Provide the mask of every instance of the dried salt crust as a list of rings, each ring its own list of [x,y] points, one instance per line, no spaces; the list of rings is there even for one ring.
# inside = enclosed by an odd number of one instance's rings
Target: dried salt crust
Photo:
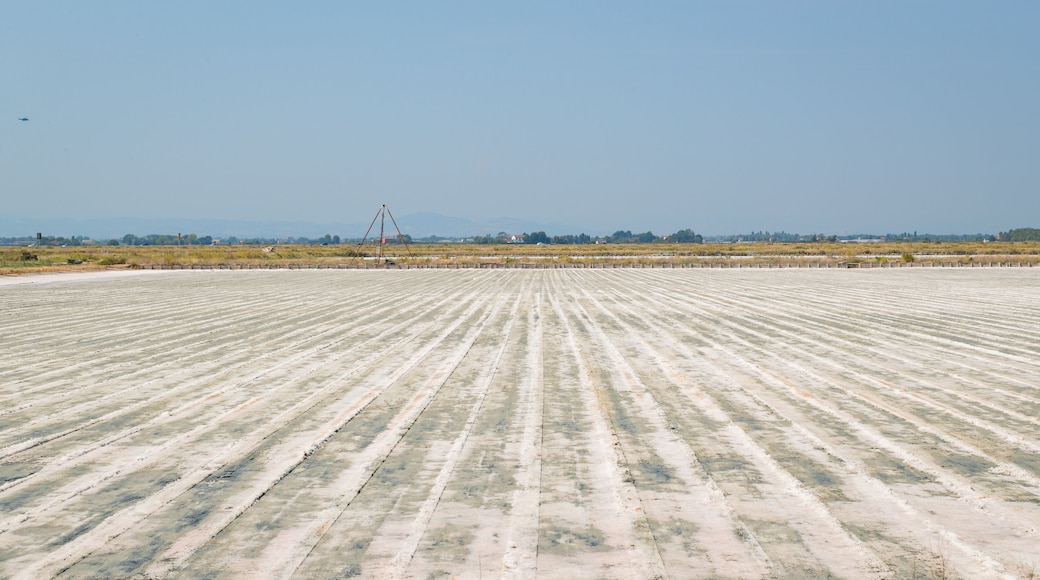
[[[61,273],[0,279],[0,577],[300,576],[731,577],[901,577],[942,573],[967,577],[1024,577],[1037,568],[1040,520],[1040,274],[1032,270],[635,270],[522,271],[218,271]]]

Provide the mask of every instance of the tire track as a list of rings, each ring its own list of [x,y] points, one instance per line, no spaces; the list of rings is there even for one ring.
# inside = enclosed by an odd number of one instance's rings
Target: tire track
[[[304,562],[353,501],[365,488],[373,476],[397,447],[443,386],[451,377],[495,313],[502,305],[500,301],[485,308],[478,321],[463,336],[461,346],[454,348],[435,374],[408,401],[386,427],[356,458],[323,493],[332,504],[301,526],[280,531],[279,537],[291,539],[291,549],[281,552],[268,551],[257,569],[278,577],[290,577]],[[175,556],[158,557],[146,573],[159,576],[181,564],[205,543],[232,523],[233,519],[224,518],[220,527],[214,526],[194,534],[190,541],[181,539],[166,552]],[[412,365],[395,372],[391,384],[413,367],[425,361],[432,350],[440,345],[446,337],[462,326],[464,319],[460,318],[451,327],[450,332],[443,333],[428,351],[412,358]],[[273,480],[263,489],[264,494],[278,482]],[[324,439],[330,438],[340,429],[340,425]],[[288,470],[278,481],[288,474]]]
[[[747,300],[741,303],[741,310],[758,313],[762,317],[754,321],[757,327],[767,326],[774,328],[788,340],[775,343],[781,348],[788,348],[790,344],[802,343],[815,349],[826,348],[838,354],[833,343],[840,343],[847,348],[841,351],[842,360],[857,360],[863,368],[875,369],[881,367],[895,374],[896,370],[880,363],[885,360],[894,360],[909,366],[918,366],[920,361],[907,358],[897,351],[878,347],[881,343],[863,335],[862,328],[856,337],[858,343],[833,332],[837,317],[828,317],[822,330],[819,325],[806,322],[809,311],[800,308],[793,316],[785,312],[794,308],[788,307],[771,311],[755,306],[755,301]],[[1036,419],[1003,407],[992,405],[983,399],[947,390],[947,394],[969,401],[972,406],[984,405],[1018,420],[1037,423]],[[990,369],[971,367],[950,356],[950,350],[942,350],[920,357],[942,360],[949,364],[963,368],[980,375],[995,376]],[[1036,406],[1040,403],[1037,399],[1015,392],[1003,391],[1009,396]],[[697,297],[706,302],[717,304],[727,308],[733,308],[730,302],[701,294]],[[865,350],[877,356],[869,361],[853,353]],[[1019,383],[1032,389],[1033,383],[1003,376],[998,378]],[[786,330],[781,327],[778,319],[794,322],[799,325]],[[983,389],[986,395],[992,395],[992,386],[973,381]],[[801,333],[823,340],[814,343],[807,343]],[[934,389],[934,383],[925,379],[916,379]],[[870,321],[866,326],[881,329],[880,325]],[[743,327],[753,332],[750,323]],[[818,316],[822,314],[818,309],[814,311]],[[791,304],[796,302],[792,296]],[[947,372],[946,376],[955,376]],[[859,299],[858,304],[865,303]]]
[[[713,554],[728,560],[743,558],[752,559],[765,569],[756,570],[759,575],[770,568],[770,561],[749,530],[741,523],[733,522],[733,510],[704,469],[687,443],[671,434],[666,426],[676,422],[666,416],[654,393],[642,381],[623,355],[580,304],[575,303],[575,308],[589,321],[597,342],[609,356],[622,374],[623,383],[627,388],[637,387],[639,392],[629,399],[633,405],[640,407],[644,417],[656,417],[652,421],[654,446],[657,450],[668,451],[668,442],[676,448],[666,455],[673,458],[684,457],[687,461],[685,465],[672,465],[688,486],[694,482],[707,488],[694,502],[709,505],[717,504],[719,512],[711,515],[722,521],[717,526],[729,529],[727,534],[720,534],[713,529],[708,531],[714,541],[706,538],[703,543],[713,543]],[[886,566],[868,549],[848,533],[822,502],[805,490],[804,486],[741,429],[737,428],[721,408],[702,405],[700,410],[717,421],[729,424],[730,436],[741,444],[742,450],[777,480],[777,485],[791,495],[797,503],[808,506],[816,517],[814,521],[799,521],[794,524],[804,538],[815,542],[816,546],[829,544],[827,551],[817,550],[813,553],[826,556],[823,562],[838,575],[887,574]],[[595,312],[619,326],[622,331],[612,335],[626,337],[628,342],[638,345],[644,357],[654,357],[654,350],[641,340],[641,335],[626,325],[608,308],[583,288],[577,288],[571,293],[584,295]],[[724,537],[739,538],[748,537],[748,547],[730,546],[728,555],[717,543]],[[702,511],[697,514],[702,520],[707,515]],[[614,308],[624,308],[622,304],[615,303]]]
[[[1020,519],[1018,515],[1000,507],[973,490],[968,483],[952,476],[936,465],[920,458],[846,414],[823,403],[819,398],[802,396],[797,387],[782,378],[767,372],[711,338],[707,338],[712,347],[722,352],[731,360],[751,371],[751,375],[761,381],[788,392],[788,400],[810,405],[822,411],[858,435],[857,439],[868,442],[887,451],[907,464],[930,475],[959,496],[969,500],[972,505],[986,512],[996,510],[997,514],[988,514],[1003,527],[1009,518],[1013,521]],[[914,516],[925,523],[928,528],[935,531],[965,555],[965,567],[968,561],[982,563],[987,573],[1006,573],[1005,567],[977,548],[966,543],[949,529],[933,523],[915,511]],[[789,424],[800,427],[804,422],[811,425],[819,422],[786,415],[778,410],[774,404],[766,402],[760,395],[769,392],[758,389],[758,394],[739,387],[753,399]],[[783,362],[777,355],[755,348],[743,341],[741,345],[756,351],[756,360],[774,358]],[[1025,533],[1027,538],[1036,531],[1031,522],[1019,522],[1018,534]],[[853,466],[851,472],[860,473],[855,461],[837,454],[833,455],[844,464]],[[870,480],[866,483],[874,488],[885,489],[885,485],[877,480]],[[899,496],[893,492],[887,492],[895,501]],[[729,335],[732,340],[742,341]]]
[[[211,393],[166,412],[159,413],[147,422],[110,436],[86,451],[71,453],[56,461],[51,462],[37,474],[0,486],[0,496],[8,489],[20,484],[31,483],[40,477],[57,476],[89,461],[99,461],[96,455],[114,443],[141,431],[168,423],[188,410],[214,398],[215,393]],[[64,486],[51,495],[61,494],[45,504],[34,506],[32,514],[38,518],[53,509],[120,474],[126,465],[133,465],[140,469],[165,458],[161,453],[152,453],[150,458],[142,456],[127,464],[119,461],[101,461],[108,467],[102,472],[89,473],[76,479],[65,481]],[[426,329],[437,326],[439,319],[414,329],[412,333],[361,360],[358,364],[306,398],[302,403],[310,402],[310,406],[295,405],[301,414],[315,405],[314,399],[331,392],[333,388],[347,378],[369,368],[420,336]],[[273,390],[267,390],[264,394],[230,410],[205,423],[199,424],[187,431],[168,440],[156,451],[187,445],[216,429],[233,417],[263,399],[290,387],[295,383],[287,381]],[[307,353],[267,368],[224,389],[230,390],[255,381],[267,374],[305,358]],[[14,526],[25,523],[30,516],[19,515],[14,523],[8,520],[0,520],[0,534],[7,532]],[[405,321],[387,329],[380,336],[390,337],[413,323]],[[324,362],[323,367],[351,354],[346,350]],[[455,311],[450,309],[445,315],[445,320]],[[307,375],[297,375],[298,380]]]
[[[935,411],[951,415],[965,423],[991,431],[1005,444],[1020,448],[1030,453],[1036,453],[1037,446],[1016,433],[993,427],[989,424],[943,406],[923,397],[920,392],[910,393],[896,385],[834,362],[835,357],[814,354],[814,350],[826,352],[832,349],[825,341],[790,353],[790,356],[781,356],[778,351],[787,349],[782,343],[746,325],[738,325],[728,320],[717,319],[716,323],[757,338],[762,343],[776,346],[768,350],[732,333],[725,335],[748,350],[755,352],[760,360],[777,362],[782,367],[790,367],[826,386],[817,395],[826,399],[828,391],[835,389],[868,405],[905,421],[921,431],[932,434],[947,443],[970,454],[994,462],[1002,473],[1012,474],[1030,487],[1037,487],[1040,483],[1037,478],[1015,465],[994,457],[950,434],[922,422],[921,418],[913,419],[909,417],[896,406],[883,404],[875,398],[865,397],[862,393],[844,387],[833,379],[825,377],[794,362],[799,357],[809,358],[817,368],[832,368],[846,377],[854,378],[861,386],[874,385],[877,393],[884,393],[886,397],[897,396],[911,403],[920,403]],[[841,361],[858,360],[862,369],[869,369],[869,361],[851,353],[852,349],[850,345]],[[753,373],[763,373],[762,365],[753,365]],[[930,383],[925,383],[928,387],[940,388]],[[956,393],[949,393],[950,397],[957,398]],[[658,302],[659,309],[666,307]]]
[[[81,417],[89,410],[97,407],[108,399],[120,403],[116,409],[106,414],[68,428],[43,437],[34,437],[0,449],[0,458],[41,445],[94,425],[108,422],[148,406],[155,406],[159,401],[177,399],[182,392],[189,391],[213,378],[205,373],[210,369],[219,369],[219,374],[228,375],[255,363],[257,359],[254,354],[235,362],[228,362],[228,358],[247,354],[259,348],[263,351],[262,358],[269,359],[281,354],[290,354],[309,343],[320,343],[316,346],[293,356],[279,365],[271,366],[264,372],[238,383],[245,384],[279,368],[311,357],[320,350],[327,350],[341,343],[371,330],[376,325],[374,323],[353,330],[331,342],[321,343],[329,334],[342,333],[338,324],[316,333],[308,330],[306,325],[280,335],[272,335],[266,341],[259,344],[248,344],[253,341],[248,338],[242,340],[243,348],[230,355],[226,354],[203,367],[190,365],[180,371],[158,377],[150,381],[136,384],[100,397],[94,397],[84,404],[69,408],[50,415],[39,415],[22,424],[19,430],[7,430],[3,434],[7,440],[21,438],[20,431],[39,430],[39,425],[47,420],[60,421],[67,413]],[[127,393],[136,393],[142,391],[152,382],[167,382],[185,372],[203,376],[163,390],[159,397],[141,396],[139,402],[129,405],[119,399]],[[267,345],[306,335],[305,337],[273,349],[267,349]],[[225,345],[219,345],[202,351],[202,357],[222,350]],[[392,308],[385,307],[371,314],[368,318],[376,318]],[[64,391],[52,395],[58,399],[65,399],[70,394]],[[430,306],[436,308],[446,303],[447,298]],[[206,399],[213,394],[207,394],[201,398]],[[304,321],[309,325],[314,318]],[[428,306],[427,302],[416,307]]]
[[[613,501],[613,511],[624,524],[624,534],[615,545],[615,549],[630,553],[629,560],[635,568],[651,578],[664,578],[666,571],[658,547],[639,497],[638,490],[634,487],[629,471],[630,467],[618,436],[616,426],[612,424],[602,389],[595,384],[586,354],[575,335],[587,332],[580,322],[569,318],[556,296],[550,293],[549,303],[564,327],[566,346],[577,362],[581,401],[592,422],[591,443],[594,447],[593,461],[603,476],[602,485],[606,486],[606,492]]]
[[[260,432],[239,441],[229,449],[204,465],[184,474],[174,483],[166,486],[159,492],[113,515],[89,531],[38,561],[26,571],[26,578],[66,568],[87,555],[80,549],[91,550],[90,546],[106,544],[155,512],[170,504],[176,498],[204,482],[209,476],[234,463],[255,450],[260,443],[273,446],[269,440],[275,433]],[[347,407],[322,429],[317,439],[302,439],[288,432],[289,440],[281,444],[288,454],[290,463],[287,467],[269,466],[265,472],[268,485],[256,492],[250,491],[245,495],[253,497],[244,505],[237,503],[235,516],[247,507],[307,457],[338,429],[377,397],[385,387],[378,386],[364,395],[360,401],[346,400]],[[293,420],[316,403],[308,400],[309,406],[297,404],[277,417],[272,423],[280,426],[275,429],[283,429]],[[392,376],[399,376],[418,363],[437,345],[440,339],[436,338],[428,346],[415,352]],[[437,335],[443,337],[453,331],[462,321],[461,317]],[[486,299],[482,299],[468,309],[471,313]]]
[[[943,573],[974,577],[1028,576],[1040,527],[1040,363],[1038,278],[1033,272],[628,270],[624,269],[205,273],[88,284],[71,283],[4,294],[0,315],[0,387],[0,476],[0,577],[257,576],[446,575],[533,576],[906,576]],[[26,449],[11,447],[79,426],[83,428]],[[117,317],[139,318],[121,329]]]
[[[446,455],[443,465],[427,498],[419,510],[408,536],[392,561],[389,575],[394,578],[402,578],[406,576],[408,566],[414,556],[420,541],[427,530],[450,478],[454,472],[473,428],[476,423],[491,385],[507,349],[510,345],[507,340],[503,340],[503,344],[494,360],[488,367],[487,374],[478,381],[480,385],[477,396],[461,432]],[[502,335],[508,337],[514,325],[523,296],[522,291],[515,301]]]
[[[541,488],[543,437],[544,372],[542,286],[539,279],[539,292],[534,296],[535,306],[528,312],[527,363],[528,374],[526,387],[523,392],[518,413],[523,419],[523,429],[520,441],[519,462],[516,468],[516,485],[512,498],[507,534],[499,574],[507,578],[531,578],[537,574],[539,511]]]

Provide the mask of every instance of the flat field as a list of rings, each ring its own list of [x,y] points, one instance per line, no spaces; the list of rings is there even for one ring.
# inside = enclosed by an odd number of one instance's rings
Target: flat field
[[[903,262],[909,256],[918,264],[998,265],[1004,263],[1040,265],[1040,242],[987,243],[973,242],[800,243],[755,243],[663,244],[583,244],[567,245],[432,243],[386,246],[383,256],[391,258],[399,268],[436,266],[467,267],[514,267],[520,265],[558,266],[628,264],[663,265],[834,264],[850,262],[885,263]],[[95,271],[107,269],[221,267],[254,268],[357,268],[385,266],[376,256],[380,248],[370,244],[361,249],[364,258],[357,255],[358,246],[349,244],[323,246],[292,244],[272,246],[246,245],[196,246],[86,246],[0,247],[0,275],[33,272],[66,271]]]
[[[941,578],[1034,577],[1040,563],[1040,269],[756,270],[344,270],[127,272],[0,278],[0,577],[257,577],[758,577]]]

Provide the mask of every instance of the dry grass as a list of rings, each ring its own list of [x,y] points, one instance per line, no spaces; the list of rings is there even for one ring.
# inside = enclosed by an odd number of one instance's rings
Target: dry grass
[[[990,263],[995,262],[1040,262],[1040,243],[923,243],[896,242],[872,244],[833,244],[829,243],[675,244],[534,245],[412,244],[408,251],[401,245],[385,246],[384,255],[399,264],[456,264],[460,265],[503,264],[592,263],[608,261],[619,265],[661,263],[681,264],[724,262],[737,263],[811,263],[929,261]],[[355,258],[356,245],[282,245],[270,247],[247,245],[223,246],[113,246],[10,248],[0,249],[0,274],[70,270],[172,266],[211,266],[224,265],[281,267],[304,266],[333,266],[364,263]],[[370,257],[376,254],[377,247],[367,245],[362,252]],[[34,260],[22,260],[25,251],[38,257]]]

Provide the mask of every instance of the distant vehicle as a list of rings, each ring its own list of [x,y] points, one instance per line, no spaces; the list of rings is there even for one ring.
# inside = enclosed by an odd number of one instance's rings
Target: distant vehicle
[[[20,117],[19,120],[25,122],[25,121],[29,121],[29,118],[27,117]]]

